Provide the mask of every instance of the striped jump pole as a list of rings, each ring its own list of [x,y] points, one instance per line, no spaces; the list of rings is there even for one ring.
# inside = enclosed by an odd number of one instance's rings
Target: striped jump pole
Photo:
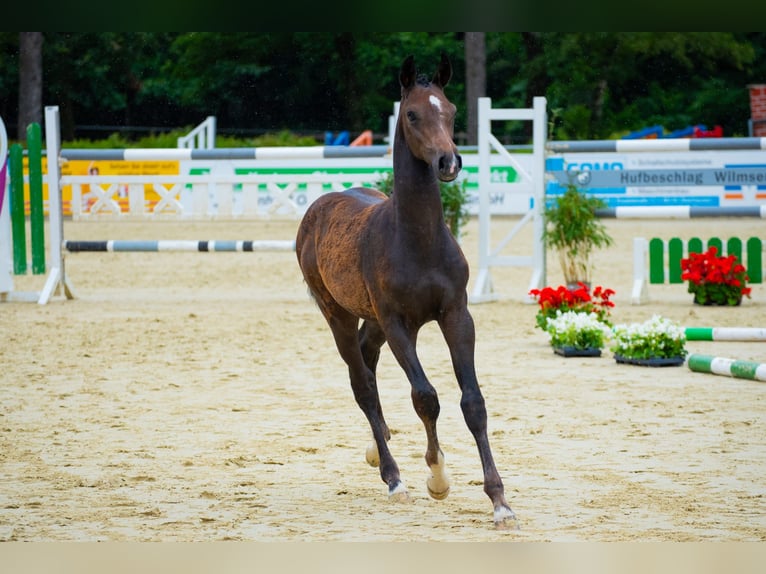
[[[766,328],[728,327],[687,327],[685,330],[686,339],[690,341],[766,341]]]
[[[674,138],[619,140],[567,141],[550,141],[546,143],[546,149],[551,152],[558,153],[630,152],[683,151],[698,151],[743,150],[766,150],[766,137],[745,137],[743,138]]]
[[[609,208],[597,209],[595,213],[599,218],[633,219],[686,219],[723,217],[721,218],[741,217],[766,219],[766,205],[754,206],[704,206],[670,205],[668,206],[620,206]]]
[[[691,354],[687,360],[688,367],[693,371],[766,382],[766,363],[761,363],[707,355]]]
[[[116,161],[158,161],[209,160],[282,160],[366,157],[381,157],[387,155],[391,149],[386,145],[371,145],[369,146],[320,146],[241,148],[192,149],[184,148],[176,148],[90,149],[60,149],[60,157],[65,160]]]
[[[93,252],[249,252],[272,251],[295,251],[295,240],[262,240],[256,241],[244,240],[120,240],[88,241],[65,240],[62,244],[63,249],[70,253]]]

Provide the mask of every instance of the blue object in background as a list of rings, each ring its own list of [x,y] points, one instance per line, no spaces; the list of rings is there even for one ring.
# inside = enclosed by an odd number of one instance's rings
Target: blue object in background
[[[337,138],[331,131],[325,131],[325,145],[334,146],[349,145],[350,139],[350,135],[348,131],[342,131],[338,133]]]

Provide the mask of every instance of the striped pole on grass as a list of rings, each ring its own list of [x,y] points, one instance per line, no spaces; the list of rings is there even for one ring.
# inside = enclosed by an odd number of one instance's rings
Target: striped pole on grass
[[[726,327],[720,327],[716,328],[708,327],[687,327],[685,330],[686,339],[692,341],[766,341],[766,328]]]
[[[707,355],[691,354],[687,360],[688,367],[693,371],[766,382],[766,363],[759,363],[755,362]]]
[[[289,240],[261,240],[257,241],[227,240],[116,240],[96,241],[87,241],[65,240],[62,245],[63,249],[71,253],[84,252],[245,252],[268,251],[295,251],[295,241]]]

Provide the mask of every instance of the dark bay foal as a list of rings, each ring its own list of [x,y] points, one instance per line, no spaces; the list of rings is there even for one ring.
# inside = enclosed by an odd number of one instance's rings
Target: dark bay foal
[[[400,69],[401,100],[393,151],[394,187],[390,198],[373,189],[357,188],[324,194],[309,207],[300,225],[296,241],[297,258],[306,282],[332,332],[339,353],[347,365],[354,397],[370,424],[374,441],[367,451],[367,462],[378,467],[390,497],[404,501],[410,499],[388,445],[390,433],[381,408],[376,381],[376,369],[382,345],[386,342],[409,380],[413,407],[424,425],[427,439],[425,460],[432,474],[427,481],[428,493],[437,500],[448,496],[450,485],[437,435],[437,420],[440,409],[437,393],[427,378],[416,353],[417,333],[425,323],[436,320],[446,340],[461,393],[461,410],[478,448],[484,476],[484,490],[494,506],[494,523],[499,527],[516,527],[516,517],[504,498],[504,487],[495,465],[487,434],[487,412],[475,371],[474,356],[475,336],[474,323],[467,307],[468,264],[461,249],[444,221],[438,181],[454,181],[463,165],[453,140],[455,108],[443,92],[453,72],[445,55],[432,79],[417,75],[412,55],[405,59]]]

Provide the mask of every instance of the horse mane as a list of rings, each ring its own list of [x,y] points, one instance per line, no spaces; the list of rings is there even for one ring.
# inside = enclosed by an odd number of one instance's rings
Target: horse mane
[[[424,74],[419,74],[416,79],[416,83],[421,86],[424,87],[429,87],[431,84],[430,78]]]

